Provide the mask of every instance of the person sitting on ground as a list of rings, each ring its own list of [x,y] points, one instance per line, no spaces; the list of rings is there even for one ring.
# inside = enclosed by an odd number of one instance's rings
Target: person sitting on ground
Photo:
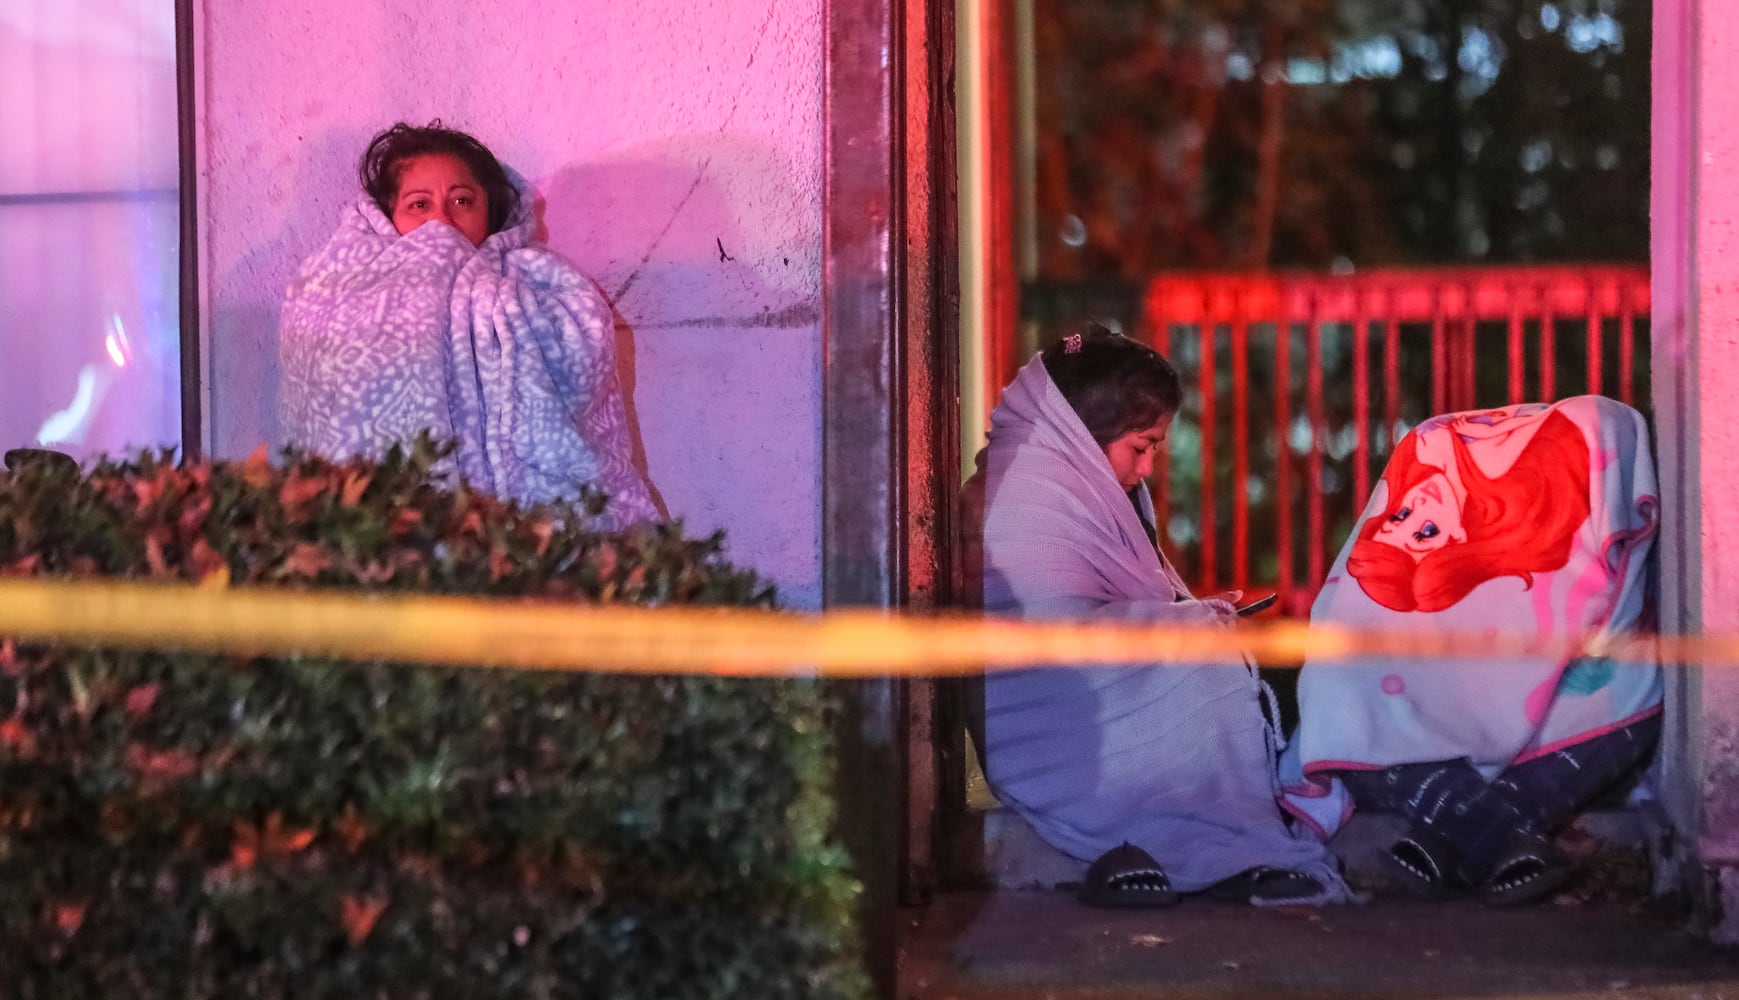
[[[1299,681],[1301,724],[1286,758],[1288,805],[1327,837],[1355,806],[1403,815],[1411,827],[1387,855],[1403,888],[1434,899],[1473,893],[1491,905],[1514,905],[1544,898],[1571,878],[1575,870],[1550,837],[1585,808],[1635,779],[1659,738],[1662,685],[1658,664],[1550,654],[1499,658],[1475,652],[1455,660],[1366,657],[1307,664]],[[1604,397],[1582,396],[1550,405],[1527,404],[1433,418],[1404,437],[1312,609],[1312,623],[1389,630],[1479,631],[1565,639],[1626,633],[1646,623],[1648,567],[1657,518],[1656,483],[1643,417],[1630,407]]]
[[[1164,905],[1194,891],[1261,904],[1335,902],[1352,898],[1325,846],[1290,830],[1277,803],[1276,736],[1264,710],[1265,686],[1240,654],[1230,651],[1218,662],[1097,664],[996,673],[984,680],[987,779],[993,791],[1061,852],[1091,863],[1080,898],[1094,905]],[[1233,595],[1195,599],[1158,546],[1152,503],[1145,483],[1182,397],[1178,375],[1156,351],[1094,325],[1053,344],[1023,368],[992,414],[989,441],[965,501],[982,492],[982,587],[985,612],[1037,619],[1058,618],[1229,627],[1236,621]]]
[[[457,443],[456,470],[476,487],[519,501],[576,500],[589,487],[609,496],[600,527],[622,527],[658,516],[645,483],[631,464],[626,416],[617,383],[613,313],[592,282],[534,238],[533,192],[474,137],[436,122],[423,128],[400,123],[374,136],[360,163],[362,193],[342,214],[336,234],[302,265],[285,298],[279,340],[283,379],[280,423],[288,441],[329,457],[376,455],[425,431]]]

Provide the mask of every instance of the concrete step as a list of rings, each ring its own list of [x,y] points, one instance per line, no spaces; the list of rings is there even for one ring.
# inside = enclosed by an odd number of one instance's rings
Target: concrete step
[[[1105,910],[1081,906],[1064,892],[942,893],[905,923],[899,995],[903,1000],[1209,1000],[1608,1000],[1739,1000],[1739,960],[1684,933],[1682,917],[1645,904],[1590,901],[1495,911],[1470,900],[1443,904],[1385,898],[1364,906],[1267,909],[1194,899],[1160,910]]]
[[[1050,889],[1061,883],[1077,881],[1083,876],[1087,865],[1063,854],[1047,844],[1019,814],[1003,806],[982,810],[984,884],[1001,889]],[[1388,870],[1382,856],[1393,842],[1405,832],[1405,823],[1397,816],[1358,812],[1329,845],[1342,860],[1348,879],[1358,885],[1379,887],[1387,884]],[[1594,811],[1583,816],[1566,837],[1584,855],[1615,852],[1645,854],[1652,828],[1648,813],[1641,808]]]

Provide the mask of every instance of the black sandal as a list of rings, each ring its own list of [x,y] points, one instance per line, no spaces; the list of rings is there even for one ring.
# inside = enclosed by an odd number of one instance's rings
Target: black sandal
[[[1463,889],[1453,871],[1458,853],[1448,841],[1432,831],[1416,828],[1390,847],[1385,857],[1398,876],[1397,882],[1407,893],[1423,899],[1442,900],[1460,895]]]
[[[1245,871],[1214,884],[1203,890],[1203,894],[1215,899],[1243,903],[1278,903],[1315,897],[1324,892],[1324,886],[1314,878],[1299,872],[1259,866]]]
[[[1549,840],[1538,833],[1517,838],[1494,868],[1493,874],[1480,886],[1479,899],[1487,905],[1494,907],[1519,906],[1545,899],[1574,879],[1578,873],[1577,867]]]
[[[1126,842],[1102,855],[1090,866],[1077,895],[1080,902],[1094,907],[1157,907],[1173,905],[1178,901],[1178,895],[1157,862],[1146,852]]]

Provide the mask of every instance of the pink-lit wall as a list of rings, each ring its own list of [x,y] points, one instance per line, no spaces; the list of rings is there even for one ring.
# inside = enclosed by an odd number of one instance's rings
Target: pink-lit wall
[[[821,103],[823,26],[821,0],[506,0],[485,4],[455,0],[298,0],[270,3],[198,0],[199,129],[209,437],[216,454],[235,457],[277,437],[275,335],[280,297],[298,261],[328,238],[341,208],[356,195],[355,162],[373,132],[399,119],[421,124],[435,117],[472,132],[540,187],[550,244],[598,280],[620,314],[619,340],[626,385],[650,480],[672,513],[699,530],[726,529],[732,558],[774,577],[788,605],[810,608],[819,602]]]
[[[0,0],[0,387],[0,448],[46,445],[83,459],[145,446],[172,447],[180,440],[175,23],[172,8],[156,0]]]
[[[1662,575],[1664,628],[1675,632],[1739,633],[1739,87],[1734,86],[1731,54],[1739,43],[1739,5],[1727,0],[1657,0],[1654,10],[1653,189],[1651,193],[1656,427],[1663,486]],[[1704,911],[1717,921],[1709,929],[1717,941],[1739,942],[1739,663],[1713,663],[1677,676],[1668,697],[1668,730],[1663,759],[1668,806],[1680,824],[1693,832],[1698,864],[1690,874],[1716,893]]]
[[[1698,341],[1697,383],[1701,406],[1699,430],[1703,541],[1702,608],[1705,628],[1725,633],[1739,632],[1739,529],[1739,96],[1731,56],[1739,42],[1739,5],[1719,0],[1701,0],[1694,62],[1697,69],[1695,159],[1694,257],[1692,265],[1696,337]],[[1722,688],[1731,692],[1731,705],[1739,709],[1739,674],[1721,672]],[[1727,717],[1739,727],[1739,710]],[[1738,826],[1731,832],[1739,846]]]

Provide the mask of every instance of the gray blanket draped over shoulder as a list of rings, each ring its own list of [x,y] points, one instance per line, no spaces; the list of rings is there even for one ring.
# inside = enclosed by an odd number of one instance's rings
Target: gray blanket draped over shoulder
[[[986,775],[999,798],[1023,815],[1051,845],[1085,862],[1126,841],[1152,853],[1180,891],[1195,891],[1258,865],[1299,871],[1317,878],[1326,890],[1316,902],[1343,901],[1349,895],[1325,846],[1288,828],[1277,805],[1276,740],[1261,710],[1261,682],[1239,656],[1222,662],[1124,664],[1034,669],[989,676],[986,681]],[[1038,357],[1011,384],[994,414],[985,461],[984,600],[986,612],[1021,617],[1204,623],[1213,620],[1150,541],[1102,451],[1053,383]],[[1149,518],[1152,504],[1143,485],[1138,498]]]
[[[458,442],[457,469],[473,486],[522,502],[577,498],[585,486],[610,495],[600,527],[623,527],[658,516],[643,480],[631,464],[628,426],[616,378],[613,313],[590,280],[546,248],[533,244],[532,192],[515,176],[522,198],[507,226],[475,248],[452,226],[430,222],[403,236],[365,193],[346,209],[331,240],[301,266],[285,300],[278,343],[284,383],[279,414],[286,440],[328,457],[375,456],[425,430]]]

